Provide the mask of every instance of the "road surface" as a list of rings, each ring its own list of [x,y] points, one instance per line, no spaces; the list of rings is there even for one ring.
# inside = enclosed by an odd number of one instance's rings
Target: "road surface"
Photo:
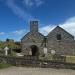
[[[1,69],[0,71],[0,75],[75,75],[75,70],[67,69],[60,69],[46,68],[34,68],[20,67],[12,67],[5,69]]]

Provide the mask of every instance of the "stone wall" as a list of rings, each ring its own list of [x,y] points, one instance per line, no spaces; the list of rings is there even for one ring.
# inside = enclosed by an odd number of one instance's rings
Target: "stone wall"
[[[6,63],[16,66],[21,66],[19,65],[24,66],[35,66],[36,67],[38,62],[40,62],[36,60],[38,59],[35,57],[28,56],[22,57],[17,57],[5,56],[0,56],[0,63]]]
[[[75,41],[73,36],[58,26],[53,30],[53,31],[48,34],[48,47],[47,45],[49,53],[51,50],[55,50],[56,52],[56,54],[65,55],[75,55]],[[57,40],[57,34],[60,34],[61,36],[61,40]]]
[[[29,51],[31,46],[34,45],[38,47],[39,54],[40,53],[44,52],[43,51],[42,52],[43,48],[41,45],[44,38],[44,37],[41,33],[37,32],[31,33],[33,32],[29,32],[24,38],[24,39],[21,40],[22,48],[22,54],[27,55],[29,55]]]
[[[47,61],[43,60],[40,60],[35,57],[28,56],[22,57],[18,57],[4,56],[0,56],[0,63],[6,63],[16,66],[21,66],[25,67],[23,66],[31,67],[35,67],[48,68],[71,68],[75,69],[75,64],[69,63],[64,62],[66,61],[58,61],[52,60],[54,61],[49,61],[45,60]]]

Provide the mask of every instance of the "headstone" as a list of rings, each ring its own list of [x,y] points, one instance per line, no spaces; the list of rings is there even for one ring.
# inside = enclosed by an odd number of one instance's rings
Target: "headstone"
[[[30,49],[29,54],[30,55],[32,55],[32,51]]]
[[[55,50],[51,50],[51,54],[54,55],[55,55]]]
[[[47,48],[45,46],[44,50],[44,54],[47,54]]]
[[[16,53],[16,55],[21,57],[24,56],[20,53]]]
[[[4,48],[5,52],[6,57],[8,54],[8,52],[9,48],[7,47]]]

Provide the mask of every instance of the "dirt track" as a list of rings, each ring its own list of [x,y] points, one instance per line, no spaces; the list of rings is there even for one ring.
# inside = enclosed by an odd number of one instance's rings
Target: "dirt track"
[[[19,67],[13,67],[9,68],[0,70],[0,75],[75,75],[75,70],[67,69],[59,69],[45,68],[33,68]]]

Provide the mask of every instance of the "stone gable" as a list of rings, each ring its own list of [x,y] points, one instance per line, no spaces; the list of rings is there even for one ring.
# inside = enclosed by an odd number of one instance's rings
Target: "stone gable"
[[[55,50],[56,52],[56,54],[65,55],[75,55],[75,44],[74,37],[66,31],[60,27],[58,25],[53,31],[49,33],[47,37],[48,37],[48,49],[50,53],[50,50]],[[57,35],[60,34],[61,39],[59,40],[57,39]]]
[[[25,35],[21,40],[22,48],[22,52],[24,55],[28,55],[32,52],[29,51],[33,51],[30,49],[38,49],[38,53],[41,53],[43,49],[42,50],[41,44],[44,38],[44,36],[40,33],[38,31],[38,26],[36,25],[38,25],[37,21],[33,22],[30,22],[30,32]],[[34,53],[36,52],[35,50]],[[35,30],[35,28],[36,28],[36,29]]]

